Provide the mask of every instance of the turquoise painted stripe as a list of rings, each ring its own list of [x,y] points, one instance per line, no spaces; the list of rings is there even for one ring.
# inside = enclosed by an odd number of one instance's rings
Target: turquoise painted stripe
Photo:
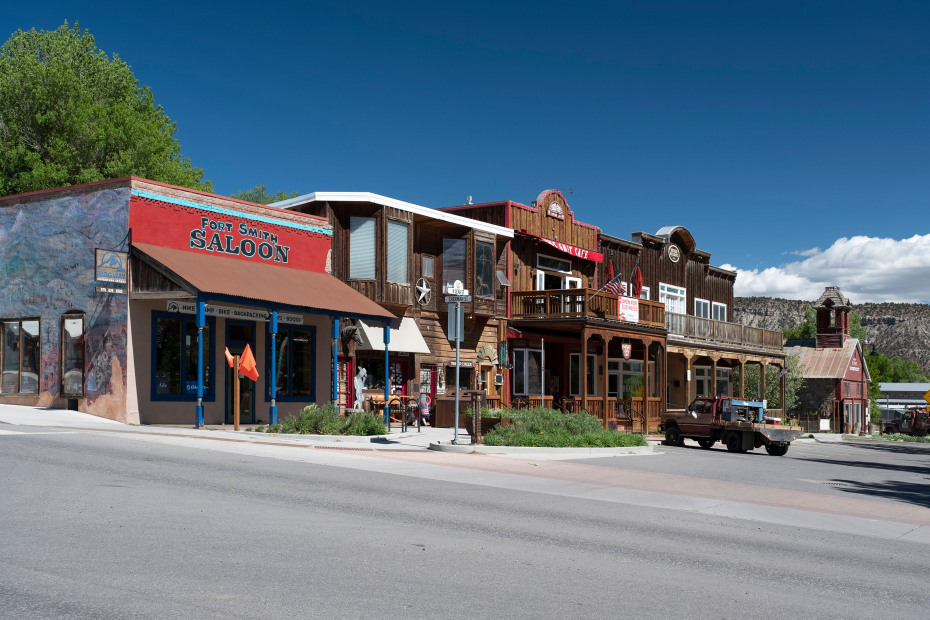
[[[198,209],[248,220],[259,221],[275,225],[301,230],[325,234],[332,236],[333,232],[327,229],[283,221],[267,217],[247,214],[238,211],[207,205],[186,200],[163,196],[142,190],[132,189],[131,193],[142,198],[146,198]]]

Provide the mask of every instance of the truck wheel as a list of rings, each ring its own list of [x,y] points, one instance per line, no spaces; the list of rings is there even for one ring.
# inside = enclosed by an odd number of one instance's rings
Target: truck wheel
[[[696,440],[702,449],[709,449],[715,444],[715,440],[711,438],[704,438]]]
[[[886,427],[884,431],[884,434],[894,434],[895,430],[891,427]]]
[[[725,441],[726,446],[728,451],[733,452],[742,452],[741,447],[741,437],[736,432],[731,432],[726,436]]]
[[[765,447],[768,454],[774,456],[784,456],[787,452],[790,444],[769,444],[765,446]]]
[[[673,446],[684,446],[684,439],[681,433],[679,428],[676,426],[671,426],[666,431],[666,444]]]

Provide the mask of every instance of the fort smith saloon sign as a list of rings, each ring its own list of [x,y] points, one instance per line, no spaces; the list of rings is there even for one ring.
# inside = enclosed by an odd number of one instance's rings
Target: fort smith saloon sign
[[[318,272],[325,272],[326,257],[330,250],[332,232],[328,229],[312,225],[320,221],[312,217],[302,218],[278,219],[271,210],[265,215],[235,211],[226,208],[132,190],[130,202],[130,224],[133,242],[146,243],[171,248]]]

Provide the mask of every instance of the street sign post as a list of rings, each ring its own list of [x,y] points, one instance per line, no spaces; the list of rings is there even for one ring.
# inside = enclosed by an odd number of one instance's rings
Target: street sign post
[[[448,295],[444,297],[446,303],[451,303],[472,302],[472,295]]]

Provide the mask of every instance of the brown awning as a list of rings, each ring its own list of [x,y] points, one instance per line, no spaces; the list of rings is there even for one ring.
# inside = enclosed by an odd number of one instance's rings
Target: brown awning
[[[264,307],[271,303],[306,309],[311,312],[341,316],[393,320],[394,315],[330,274],[302,270],[168,248],[148,244],[134,243],[132,247],[133,255],[181,279],[194,289],[202,293],[247,298],[256,301],[255,306]]]

